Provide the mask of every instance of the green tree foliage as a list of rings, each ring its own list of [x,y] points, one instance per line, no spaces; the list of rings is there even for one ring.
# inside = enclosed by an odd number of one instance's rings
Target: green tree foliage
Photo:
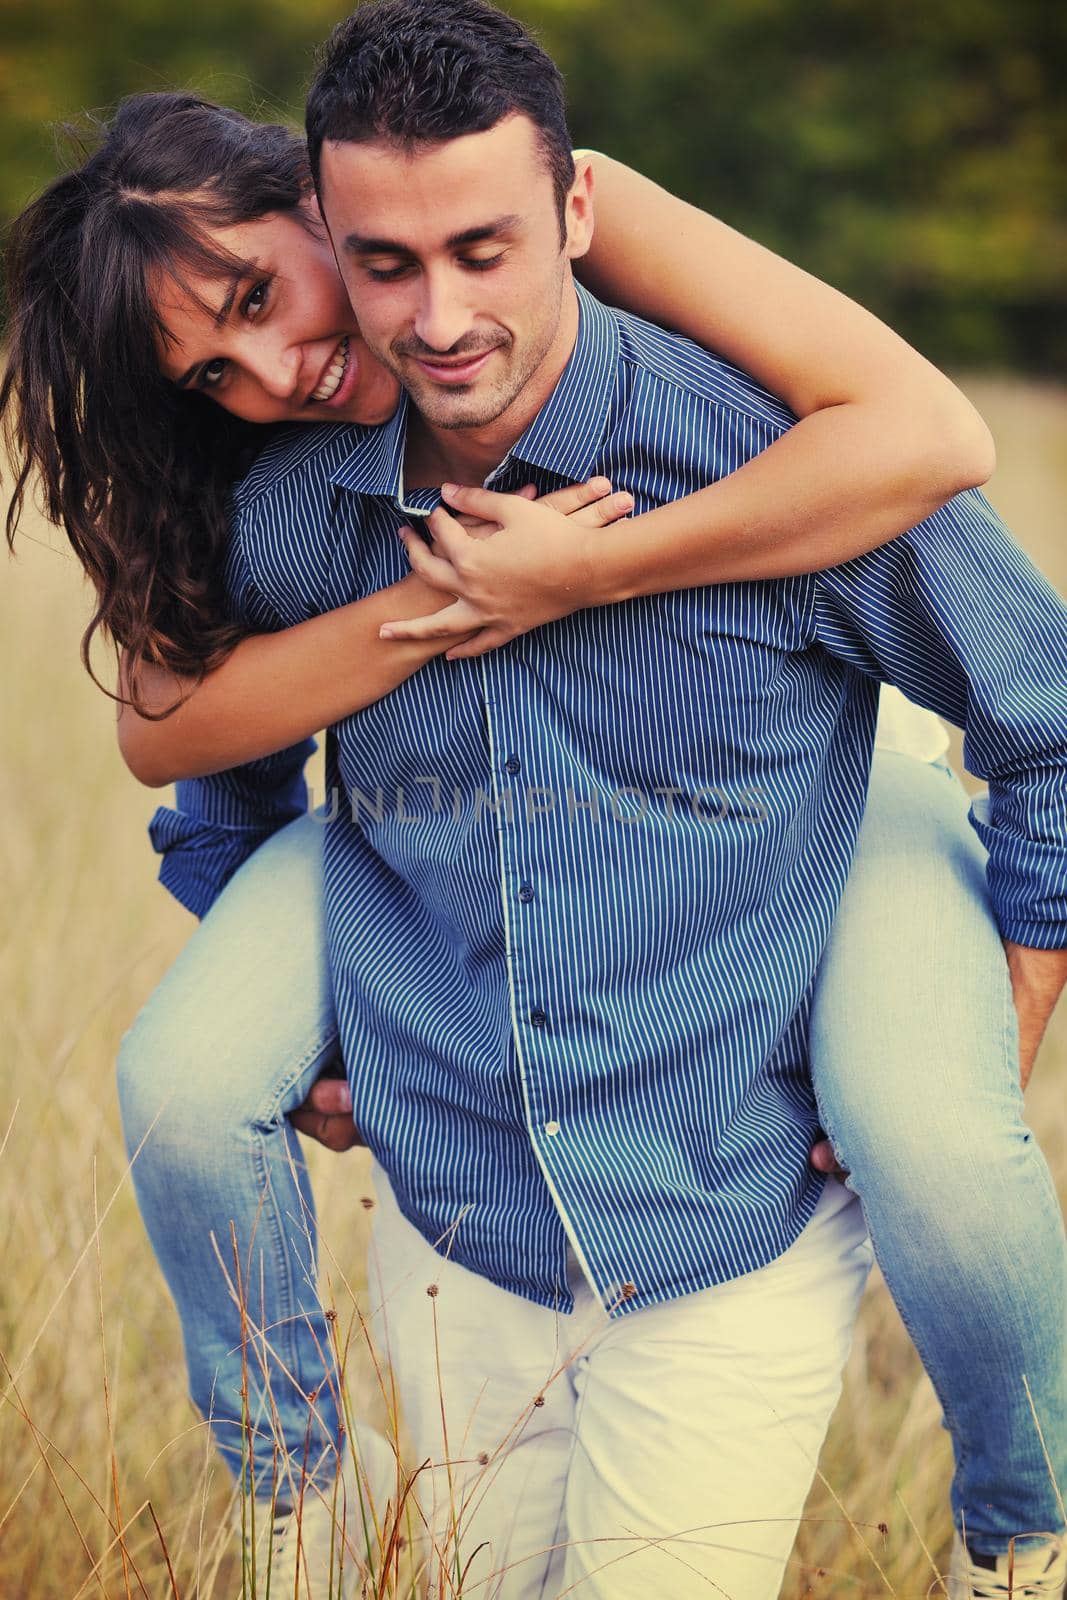
[[[1064,369],[1067,342],[1067,7],[1043,0],[655,0],[510,0],[511,8],[539,28],[568,76],[576,140],[612,152],[856,295],[942,361]],[[0,214],[10,216],[58,166],[48,125],[87,108],[106,108],[125,92],[151,87],[192,86],[256,114],[297,116],[315,47],[344,9],[322,0],[16,0],[0,0],[6,49],[0,61],[0,115],[6,159],[0,170]]]

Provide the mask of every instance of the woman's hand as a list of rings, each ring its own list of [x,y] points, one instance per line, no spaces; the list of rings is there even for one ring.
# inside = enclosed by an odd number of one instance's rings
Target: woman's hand
[[[434,588],[456,596],[455,603],[434,614],[386,624],[380,630],[381,639],[423,641],[469,638],[446,651],[447,659],[465,659],[483,654],[517,636],[595,602],[596,541],[592,532],[628,516],[633,507],[632,495],[613,492],[607,479],[596,478],[533,500],[528,489],[515,496],[453,485],[443,485],[442,496],[462,520],[440,507],[426,520],[434,542],[428,548],[410,527],[399,530],[413,571]]]

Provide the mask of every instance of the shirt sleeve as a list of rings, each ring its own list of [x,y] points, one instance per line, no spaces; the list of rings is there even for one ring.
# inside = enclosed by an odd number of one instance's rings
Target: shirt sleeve
[[[308,810],[308,797],[303,768],[316,747],[313,739],[279,753],[250,764],[201,779],[182,781],[175,786],[175,807],[158,807],[148,826],[152,847],[162,858],[158,880],[185,908],[202,918],[237,870],[273,833]]]
[[[175,784],[175,806],[157,808],[149,824],[149,839],[161,858],[159,880],[185,908],[202,918],[237,870],[273,833],[308,810],[308,793],[303,769],[317,745],[310,738],[273,755],[221,773]],[[227,563],[227,588],[232,614],[256,632],[278,631],[286,625],[255,582],[245,555],[239,527],[235,528]]]
[[[1002,936],[1025,946],[1050,949],[1067,948],[1067,606],[1019,548],[985,498],[974,489],[957,496],[925,522],[876,551],[818,575],[815,590],[815,629],[824,647],[868,675],[896,684],[907,696],[964,729],[964,760],[968,770],[988,782],[988,794],[971,805],[971,821],[988,852],[988,882]]]

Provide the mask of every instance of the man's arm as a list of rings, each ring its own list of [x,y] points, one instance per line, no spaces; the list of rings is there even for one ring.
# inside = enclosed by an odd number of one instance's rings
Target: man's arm
[[[1033,949],[1006,940],[1005,945],[1019,1027],[1020,1074],[1023,1090],[1027,1086],[1041,1041],[1060,995],[1067,983],[1067,949],[1051,950]]]
[[[1006,532],[995,512],[976,490],[959,496],[895,543],[816,578],[816,633],[825,648],[872,676],[896,683],[909,697],[963,727],[967,769],[988,781],[989,793],[972,807],[971,820],[989,853],[988,874],[992,902],[1006,946],[1020,1022],[1021,1071],[1025,1083],[1040,1039],[1067,976],[1067,607]]]

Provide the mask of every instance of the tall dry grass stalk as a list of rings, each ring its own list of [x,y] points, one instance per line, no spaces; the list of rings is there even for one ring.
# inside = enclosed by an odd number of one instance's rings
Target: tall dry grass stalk
[[[76,646],[86,606],[78,576],[57,535],[41,524],[6,573],[0,605],[3,650],[0,891],[0,1002],[6,1045],[0,1065],[0,1600],[80,1600],[80,1596],[234,1600],[242,1585],[231,1485],[187,1399],[178,1327],[134,1204],[112,1082],[120,1035],[191,930],[190,919],[158,889],[144,827],[158,797],[137,788],[114,749],[112,708],[79,672]],[[949,1452],[934,1398],[880,1281],[867,1294],[846,1383],[784,1592],[786,1599],[932,1594],[950,1535],[947,1499]],[[1054,581],[1067,584],[1061,508],[1067,500],[1067,391],[999,380],[970,386],[998,436],[1002,461],[991,495]],[[349,1380],[349,1420],[371,1410],[382,1427],[397,1407],[389,1379],[361,1338],[369,1176],[359,1153],[339,1158],[314,1150],[311,1157],[325,1243],[323,1278],[336,1313],[337,1354]],[[1067,1190],[1067,1018],[1060,1008],[1029,1093],[1030,1113],[1064,1194]],[[411,1593],[410,1550],[417,1537],[408,1466],[398,1479],[399,1522],[381,1524],[390,1596]],[[436,1552],[447,1577],[462,1577],[463,1551]]]

